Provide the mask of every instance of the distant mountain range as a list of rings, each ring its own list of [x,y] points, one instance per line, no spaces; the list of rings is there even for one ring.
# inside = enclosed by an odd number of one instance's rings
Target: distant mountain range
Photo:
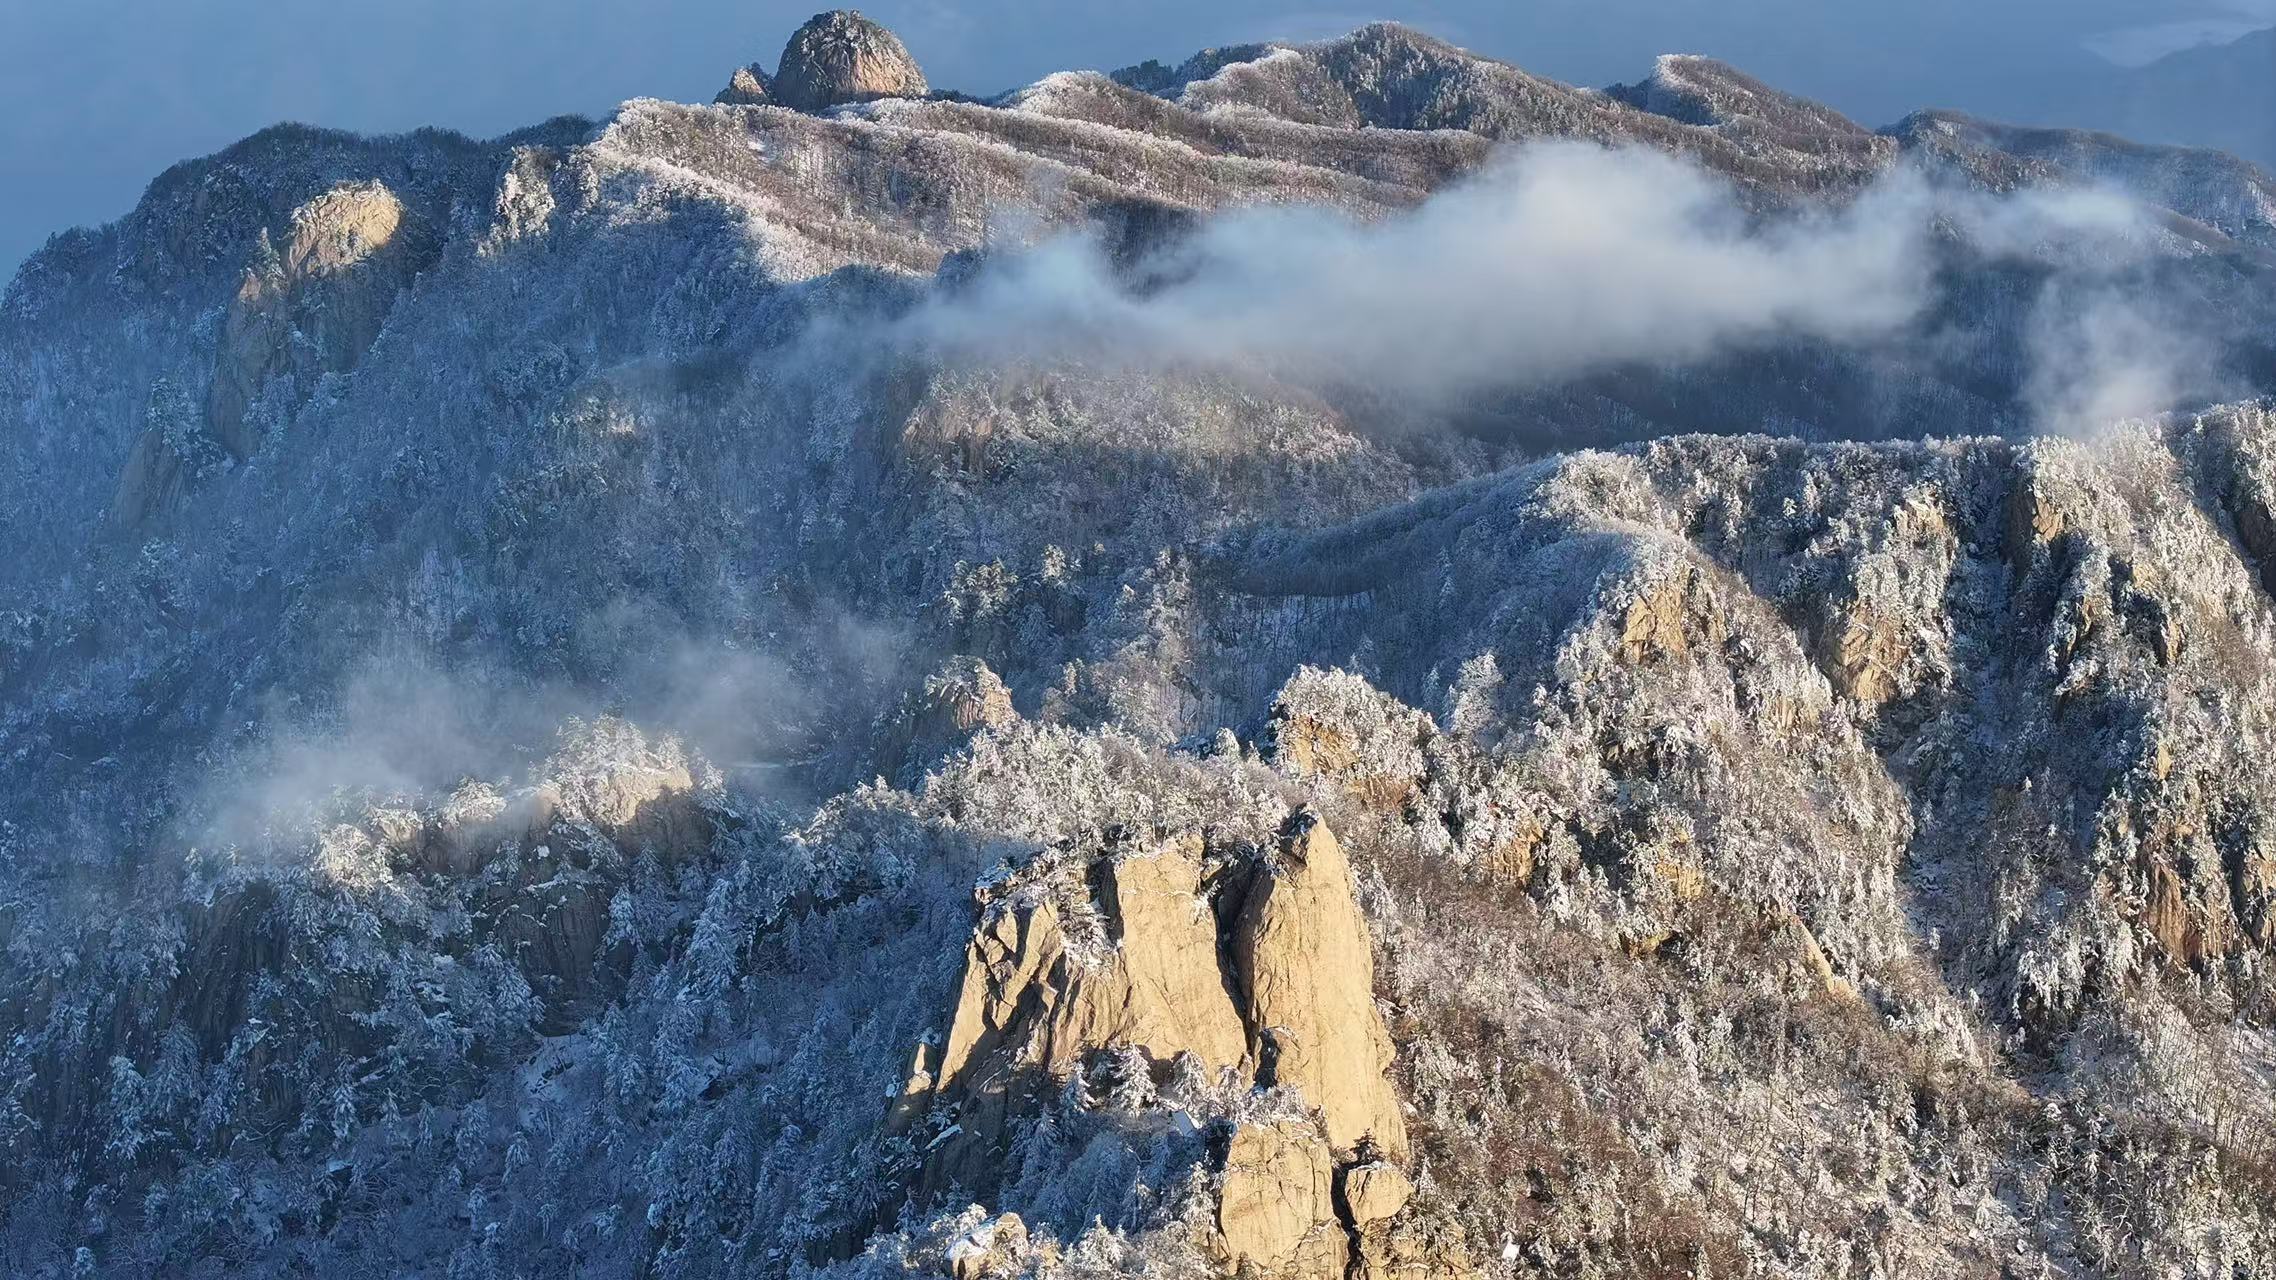
[[[2097,69],[2076,79],[2047,81],[2033,93],[2018,94],[2016,114],[2030,123],[2088,128],[2118,133],[2135,139],[2226,150],[2265,167],[2276,167],[2276,28],[2267,28],[2224,44],[2191,47],[2138,67]]]

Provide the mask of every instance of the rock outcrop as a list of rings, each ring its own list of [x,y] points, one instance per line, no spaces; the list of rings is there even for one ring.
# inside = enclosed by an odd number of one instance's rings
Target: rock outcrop
[[[145,427],[121,474],[105,518],[112,529],[130,529],[151,514],[175,501],[195,482],[229,466],[229,457],[212,435],[188,392],[169,379],[159,378],[151,387],[144,415]]]
[[[918,689],[911,690],[898,709],[880,728],[874,751],[876,771],[885,776],[900,776],[913,780],[948,751],[962,746],[982,730],[1003,728],[1018,718],[1008,686],[983,660],[961,654],[943,661]]]
[[[935,1186],[980,1176],[1014,1116],[1032,1113],[1099,1050],[1128,1047],[1165,1066],[1181,1054],[1192,1053],[1209,1075],[1243,1064],[1248,1035],[1219,966],[1217,925],[1204,892],[1205,851],[1199,836],[1178,839],[1152,851],[1105,861],[1096,869],[1099,901],[1092,903],[1084,867],[1058,861],[1038,875],[983,889],[982,919],[968,948],[964,978],[929,1100],[954,1104],[961,1132],[938,1152],[927,1178]]]
[[[1336,1212],[1339,1165],[1352,1165],[1346,1200],[1370,1222],[1389,1219],[1405,1204],[1406,1129],[1391,1082],[1392,1042],[1373,1003],[1371,939],[1353,892],[1350,864],[1327,825],[1307,810],[1294,816],[1269,854],[1225,854],[1191,833],[1142,851],[1091,861],[1056,855],[981,890],[981,913],[937,1071],[921,1047],[892,1124],[905,1129],[928,1111],[946,1125],[930,1148],[917,1192],[921,1199],[952,1185],[971,1190],[998,1173],[1012,1135],[1103,1055],[1136,1053],[1162,1081],[1178,1073],[1210,1083],[1274,1090],[1304,1110],[1232,1124],[1220,1167],[1217,1244],[1229,1262],[1272,1274],[1340,1276],[1349,1258],[1351,1217]]]
[[[1007,1213],[984,1222],[959,1236],[944,1253],[952,1280],[992,1280],[1020,1275],[1029,1244],[1029,1234],[1023,1221],[1017,1214]]]
[[[1619,650],[1622,661],[1631,665],[1685,657],[1696,643],[1719,644],[1722,621],[1712,590],[1694,566],[1686,563],[1673,563],[1660,572],[1651,572],[1637,579],[1621,620]]]
[[[900,40],[887,29],[853,10],[837,10],[815,15],[792,36],[783,53],[772,89],[774,101],[801,111],[818,111],[834,105],[891,97],[924,97],[930,90],[923,73]]]
[[[266,398],[272,417],[280,418],[308,398],[322,374],[352,371],[377,338],[399,294],[436,255],[435,240],[388,187],[375,181],[339,185],[294,210],[281,247],[266,239],[226,313],[206,412],[212,434],[234,457],[245,458],[260,448],[263,428],[254,411]]]
[[[761,66],[755,63],[736,69],[728,84],[714,99],[715,105],[763,105],[772,101],[769,89],[769,78]]]
[[[1217,1219],[1228,1260],[1237,1268],[1276,1274],[1341,1276],[1348,1246],[1335,1216],[1332,1195],[1334,1168],[1325,1142],[1305,1125],[1278,1122],[1244,1125],[1234,1133],[1226,1155]]]
[[[1370,1141],[1396,1161],[1405,1158],[1407,1133],[1386,1073],[1393,1056],[1389,1038],[1373,1002],[1373,962],[1366,925],[1351,891],[1351,869],[1333,832],[1313,815],[1299,814],[1275,859],[1250,891],[1232,935],[1232,956],[1248,1021],[1250,1054],[1262,1083],[1293,1087],[1322,1112],[1330,1142],[1339,1151],[1351,1151]]]

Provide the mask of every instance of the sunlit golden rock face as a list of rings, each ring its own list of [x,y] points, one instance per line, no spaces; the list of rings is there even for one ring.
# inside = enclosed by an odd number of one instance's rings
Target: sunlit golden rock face
[[[1315,815],[1301,814],[1261,857],[1213,857],[1199,834],[1090,864],[1056,862],[987,890],[936,1073],[923,1050],[889,1124],[905,1126],[928,1109],[955,1122],[928,1160],[919,1196],[1000,1176],[1003,1149],[1017,1132],[1103,1054],[1132,1052],[1165,1083],[1177,1072],[1208,1082],[1279,1091],[1303,1109],[1294,1114],[1238,1122],[1220,1162],[1219,1243],[1229,1261],[1282,1275],[1341,1276],[1349,1260],[1348,1233],[1331,1194],[1341,1166],[1359,1169],[1354,1213],[1380,1224],[1403,1209],[1408,1135],[1388,1073],[1394,1050],[1372,997],[1374,968],[1369,931],[1353,894],[1353,871],[1332,832]]]
[[[806,111],[817,111],[833,105],[890,97],[922,97],[930,90],[923,73],[900,40],[888,30],[853,10],[838,10],[816,15],[795,33],[783,51],[771,95],[783,105]]]
[[[260,425],[247,416],[259,399],[272,392],[294,402],[310,395],[319,376],[352,370],[370,348],[403,289],[432,258],[435,245],[387,185],[374,181],[339,185],[294,210],[283,241],[250,265],[225,320],[206,412],[214,437],[237,458],[248,457],[262,445]]]

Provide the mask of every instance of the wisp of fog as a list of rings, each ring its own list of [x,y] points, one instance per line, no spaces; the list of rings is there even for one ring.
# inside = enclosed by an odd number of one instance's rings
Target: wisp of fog
[[[1651,149],[1559,142],[1524,146],[1405,214],[1372,223],[1315,207],[1250,208],[1213,217],[1150,263],[1141,288],[1092,235],[1057,235],[1001,255],[963,287],[941,293],[905,321],[906,339],[951,360],[1076,359],[1256,368],[1301,383],[1363,385],[1428,407],[1495,390],[1536,387],[1632,363],[1668,369],[1797,339],[1862,347],[1906,341],[1937,299],[1938,242],[1955,239],[1981,258],[2095,263],[2112,271],[2142,259],[2156,229],[2131,200],[2100,190],[2031,190],[1998,197],[1941,185],[1917,170],[1903,167],[1831,210],[1753,210],[1729,180]],[[2035,430],[2077,432],[2101,415],[2154,412],[2193,385],[2194,372],[2172,360],[2194,344],[2109,340],[2155,323],[2099,293],[2091,327],[2051,312],[2029,337],[2029,402]]]

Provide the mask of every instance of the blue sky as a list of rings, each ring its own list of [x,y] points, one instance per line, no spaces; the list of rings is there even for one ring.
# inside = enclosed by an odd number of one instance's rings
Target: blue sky
[[[816,0],[550,0],[395,0],[372,6],[325,0],[0,0],[0,275],[56,229],[120,216],[161,169],[282,119],[379,132],[436,124],[485,135],[564,112],[598,115],[631,95],[707,100],[736,64],[773,58]],[[2034,84],[2108,56],[2133,60],[2193,39],[2224,38],[2276,21],[2276,0],[1381,0],[1373,4],[1270,3],[1265,0],[872,0],[863,8],[901,33],[937,85],[984,93],[1014,87],[1054,69],[1176,58],[1211,43],[1326,36],[1377,18],[1395,18],[1542,73],[1589,85],[1638,78],[1657,52],[1707,52],[1878,125],[1928,104],[2001,114]]]

